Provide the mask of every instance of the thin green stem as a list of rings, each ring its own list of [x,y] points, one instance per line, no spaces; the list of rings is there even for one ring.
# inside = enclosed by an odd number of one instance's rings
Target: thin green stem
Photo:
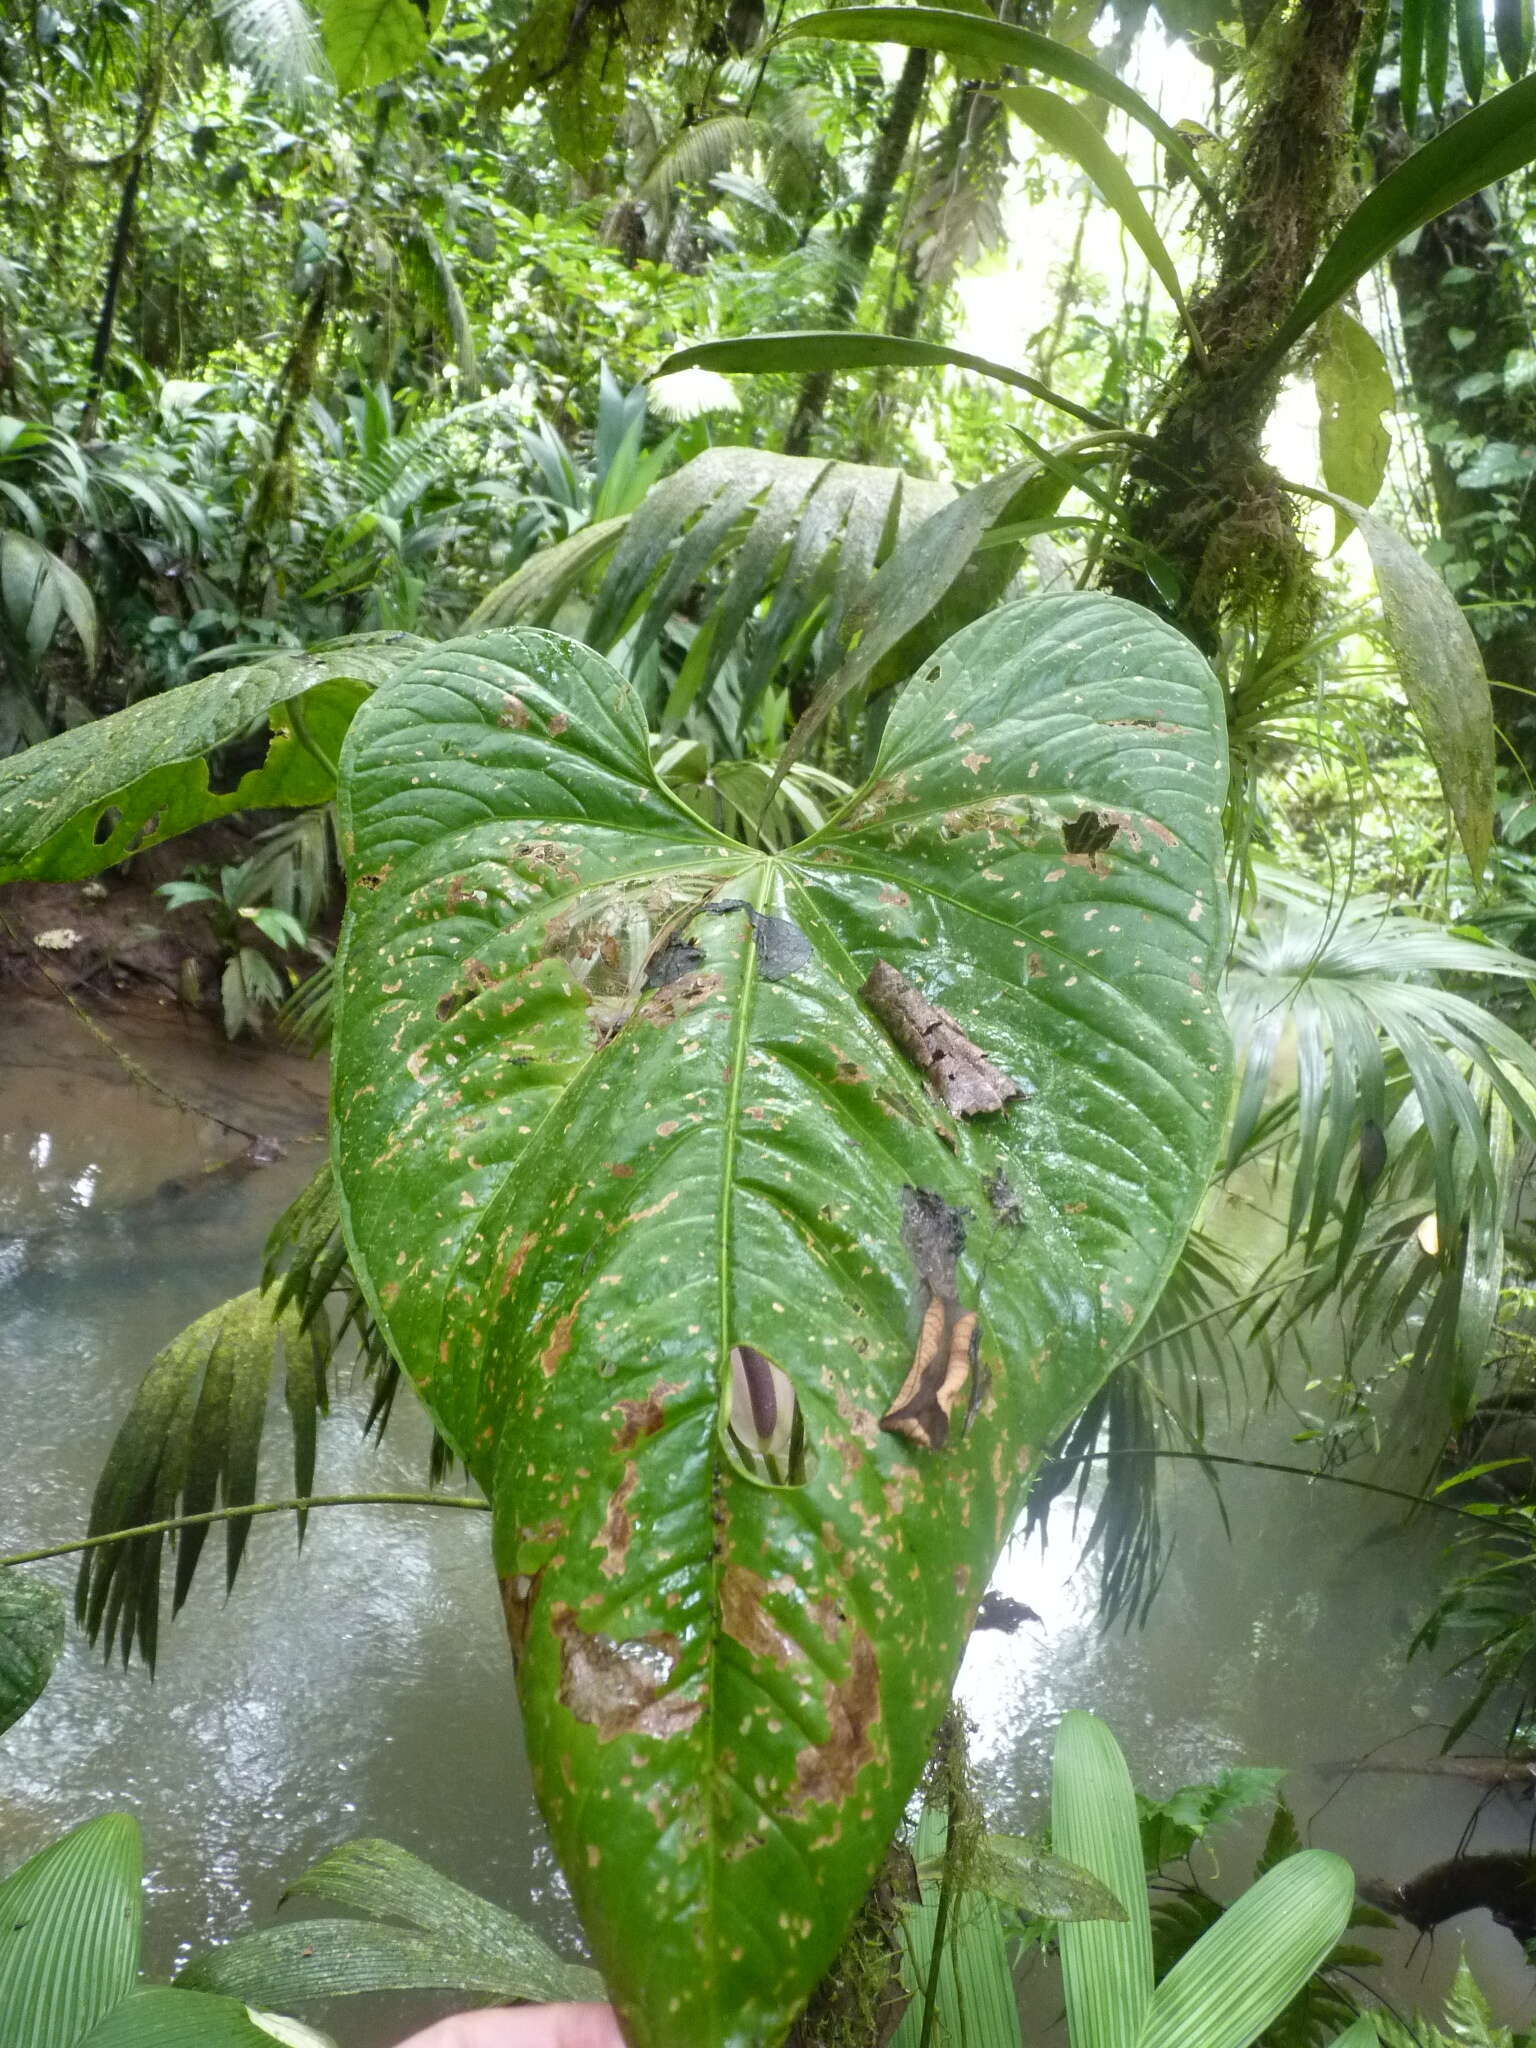
[[[126,1528],[29,1551],[0,1555],[0,1570],[35,1563],[138,1538],[155,1536],[225,1521],[289,1512],[307,1513],[310,1509],[369,1505],[422,1506],[489,1512],[490,1502],[475,1496],[452,1496],[426,1492],[371,1492],[367,1493],[306,1496],[232,1506]]]
[[[948,1775],[945,1850],[939,1897],[934,1926],[933,1941],[924,1993],[924,2009],[918,2048],[930,2048],[936,2017],[940,1979],[948,1924],[956,1889],[955,1848],[960,1816],[960,1799],[955,1777],[955,1762],[951,1756],[947,1764]]]
[[[1088,1463],[1127,1458],[1148,1458],[1201,1463],[1283,1474],[1347,1487],[1486,1524],[1494,1517],[1482,1511],[1460,1507],[1450,1502],[1369,1481],[1312,1468],[1291,1466],[1280,1462],[1202,1451],[1183,1451],[1161,1448],[1129,1448],[1088,1453],[1080,1462]]]

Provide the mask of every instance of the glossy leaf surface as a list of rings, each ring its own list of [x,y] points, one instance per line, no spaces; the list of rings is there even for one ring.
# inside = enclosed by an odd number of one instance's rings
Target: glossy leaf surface
[[[339,969],[333,1116],[344,1228],[374,1312],[443,1431],[487,1488],[536,1784],[598,1959],[638,2048],[775,2042],[829,1962],[920,1772],[979,1598],[1039,1450],[1096,1388],[1158,1294],[1208,1178],[1227,1101],[1228,1047],[1210,991],[1224,945],[1220,827],[1226,732],[1215,679],[1175,631],[1121,600],[1075,594],[1008,605],[950,640],[899,697],[870,784],[824,832],[773,855],[720,838],[655,782],[640,705],[601,658],[543,632],[491,634],[425,655],[359,714],[343,762],[342,821],[352,894]],[[933,1092],[860,991],[882,961],[1014,1090],[996,1110],[960,1115]],[[881,1427],[939,1312],[961,1371],[974,1327],[976,1367],[941,1450]]]
[[[1508,87],[1444,128],[1378,183],[1348,217],[1261,357],[1261,366],[1278,362],[1319,317],[1404,238],[1468,197],[1536,160],[1536,77]]]
[[[61,881],[87,878],[152,845],[239,809],[324,803],[334,792],[333,763],[353,711],[371,687],[391,676],[418,644],[399,634],[392,644],[372,644],[316,655],[273,655],[254,665],[199,679],[67,732],[0,762],[0,882],[24,878]],[[273,734],[264,759],[225,791],[212,788],[207,755],[265,724]]]
[[[658,367],[657,376],[702,366],[720,373],[803,375],[864,369],[954,368],[971,371],[1020,390],[1093,428],[1111,428],[1115,423],[1017,369],[941,343],[859,330],[815,330],[756,334],[702,342],[673,353]],[[916,9],[892,12],[917,14]]]

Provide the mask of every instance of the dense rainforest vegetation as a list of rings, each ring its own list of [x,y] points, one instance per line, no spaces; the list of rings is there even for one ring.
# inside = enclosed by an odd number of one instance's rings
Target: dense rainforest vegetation
[[[1285,1416],[1292,1485],[1371,1489],[1386,1512],[1446,1523],[1442,1578],[1401,1647],[1460,1673],[1446,1745],[1497,1726],[1523,1770],[1536,1671],[1536,1278],[1524,1177],[1536,1149],[1536,291],[1531,0],[1007,0],[769,10],[758,0],[15,0],[0,31],[0,974],[111,1038],[113,1007],[168,996],[235,1040],[329,1058],[330,1156],[275,1227],[249,1292],[213,1307],[154,1359],[77,1529],[0,1557],[0,1731],[48,1706],[66,1613],[50,1559],[79,1556],[75,1621],[88,1639],[154,1665],[217,1524],[233,1584],[254,1515],[344,1511],[316,1482],[331,1392],[360,1368],[371,1429],[417,1398],[434,1445],[418,1498],[488,1515],[533,1777],[593,1967],[385,1841],[339,1843],[294,1889],[366,1917],[288,1921],[195,1955],[173,1986],[140,1981],[138,1826],[108,1808],[0,1880],[0,2030],[7,2048],[326,2041],[329,1996],[428,1987],[474,2002],[608,1996],[635,2048],[1021,2041],[1013,1972],[1027,1952],[1057,1971],[1072,2048],[1508,2042],[1466,1970],[1444,2012],[1408,2019],[1373,1998],[1359,1928],[1448,1919],[1456,1887],[1534,1940],[1530,1858],[1384,1890],[1303,1838],[1263,1769],[1139,1802],[1113,1735],[1086,1712],[1060,1722],[1047,1834],[988,1832],[949,1697],[1001,1546],[1067,1496],[1089,1501],[1104,1620],[1157,1628],[1160,1466],[1194,1459],[1242,1514],[1235,1409]],[[1188,1858],[1241,1805],[1274,1809],[1252,1887],[1219,1903]],[[292,1442],[291,1490],[257,1481],[278,1407]]]

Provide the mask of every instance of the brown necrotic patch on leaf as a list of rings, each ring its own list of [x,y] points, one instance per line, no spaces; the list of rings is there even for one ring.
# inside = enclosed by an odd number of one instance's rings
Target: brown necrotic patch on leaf
[[[613,1448],[616,1454],[623,1454],[662,1428],[665,1420],[665,1404],[669,1397],[686,1390],[685,1382],[662,1381],[657,1383],[646,1396],[618,1401],[616,1411],[622,1421],[613,1438]]]
[[[754,1657],[765,1659],[783,1669],[805,1662],[804,1654],[795,1639],[771,1616],[764,1604],[769,1591],[766,1580],[743,1565],[731,1564],[722,1573],[720,1584],[721,1628]]]
[[[923,1072],[928,1086],[949,1109],[964,1117],[1000,1110],[1010,1102],[1033,1093],[991,1063],[948,1012],[928,1001],[912,983],[883,960],[877,960],[859,994],[902,1052]]]
[[[870,1732],[881,1716],[879,1671],[873,1644],[861,1629],[853,1634],[847,1675],[841,1682],[829,1682],[823,1696],[829,1731],[823,1743],[802,1749],[797,1759],[796,1780],[788,1802],[794,1812],[813,1802],[841,1806],[851,1795],[859,1772],[876,1759],[876,1748]]]
[[[560,1602],[551,1611],[551,1627],[561,1646],[560,1702],[576,1719],[593,1728],[600,1742],[633,1733],[669,1739],[691,1728],[703,1711],[703,1700],[669,1688],[680,1657],[679,1640],[671,1633],[655,1632],[624,1642],[582,1628],[572,1607]]]
[[[545,1376],[552,1377],[571,1348],[572,1336],[581,1303],[580,1299],[568,1312],[557,1319],[548,1342],[539,1355],[539,1363]]]
[[[621,1575],[625,1567],[633,1531],[633,1521],[627,1507],[638,1482],[638,1464],[632,1459],[627,1462],[622,1478],[611,1497],[601,1530],[593,1542],[593,1547],[604,1552],[598,1569],[606,1577],[615,1578]]]
[[[722,976],[712,972],[691,973],[661,988],[635,1011],[635,1018],[659,1029],[668,1028],[682,1016],[720,991],[724,985]]]

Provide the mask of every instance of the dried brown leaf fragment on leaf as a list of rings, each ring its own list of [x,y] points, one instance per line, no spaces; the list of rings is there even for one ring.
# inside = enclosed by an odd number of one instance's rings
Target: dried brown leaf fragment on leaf
[[[923,1072],[929,1087],[948,1108],[966,1117],[998,1110],[1032,1092],[991,1063],[948,1012],[928,1001],[913,984],[885,961],[877,960],[861,989],[860,996],[904,1054]]]

